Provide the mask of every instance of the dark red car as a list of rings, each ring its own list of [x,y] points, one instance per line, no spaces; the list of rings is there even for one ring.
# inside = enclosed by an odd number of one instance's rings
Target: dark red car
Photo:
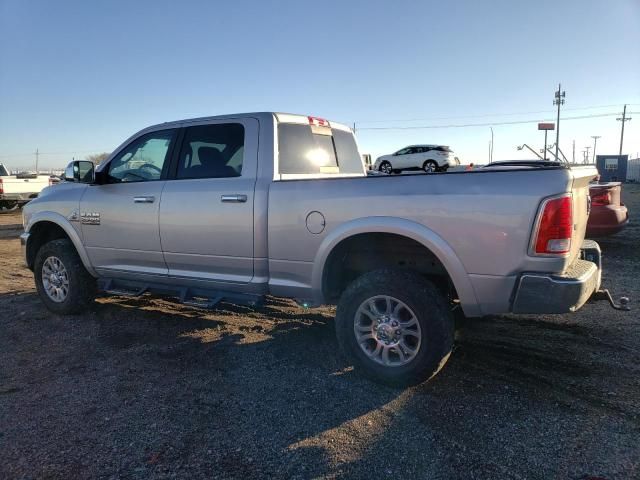
[[[627,207],[621,202],[621,182],[608,182],[606,183],[594,183],[590,185],[591,208],[586,231],[586,236],[589,238],[605,236],[614,234],[622,230],[627,224],[629,220]]]

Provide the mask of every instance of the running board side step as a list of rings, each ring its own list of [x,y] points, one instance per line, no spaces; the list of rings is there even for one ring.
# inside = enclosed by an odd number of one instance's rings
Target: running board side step
[[[180,303],[193,307],[209,309],[214,308],[218,303],[225,301],[238,305],[254,307],[263,306],[265,296],[256,294],[244,294],[197,287],[181,287],[162,284],[110,278],[99,278],[97,287],[106,294],[119,296],[138,297],[146,293],[167,297],[174,298]]]

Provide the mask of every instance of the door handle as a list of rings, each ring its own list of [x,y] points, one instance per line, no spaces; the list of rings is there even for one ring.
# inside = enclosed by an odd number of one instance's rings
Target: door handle
[[[247,200],[247,195],[237,194],[233,195],[221,195],[221,202],[230,203],[245,203]]]
[[[154,203],[155,199],[155,197],[153,196],[137,196],[135,197],[134,198],[134,203]]]

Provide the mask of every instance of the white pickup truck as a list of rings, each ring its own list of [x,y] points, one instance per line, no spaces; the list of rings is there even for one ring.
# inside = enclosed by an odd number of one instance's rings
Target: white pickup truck
[[[37,196],[42,190],[50,185],[49,175],[24,174],[11,175],[4,165],[0,164],[0,211],[11,211],[28,202]]]
[[[461,311],[468,317],[508,313],[571,313],[593,298],[602,296],[600,251],[597,243],[583,240],[589,212],[589,183],[597,174],[596,168],[547,162],[502,163],[469,172],[367,176],[353,133],[347,126],[314,117],[266,112],[182,120],[149,127],[128,138],[95,172],[91,162],[71,162],[65,174],[67,181],[46,190],[24,208],[25,233],[21,237],[26,264],[33,270],[38,293],[49,310],[60,314],[78,313],[88,306],[99,289],[113,294],[165,294],[183,302],[207,307],[221,300],[257,305],[265,294],[292,298],[304,305],[337,304],[336,333],[343,352],[359,370],[387,383],[410,384],[429,378],[445,363],[453,346],[453,311]]]

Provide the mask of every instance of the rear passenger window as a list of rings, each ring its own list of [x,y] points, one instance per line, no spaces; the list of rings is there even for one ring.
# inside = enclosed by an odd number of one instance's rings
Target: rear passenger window
[[[176,178],[181,179],[238,177],[242,172],[244,149],[244,126],[238,123],[218,124],[187,127],[179,157]]]

